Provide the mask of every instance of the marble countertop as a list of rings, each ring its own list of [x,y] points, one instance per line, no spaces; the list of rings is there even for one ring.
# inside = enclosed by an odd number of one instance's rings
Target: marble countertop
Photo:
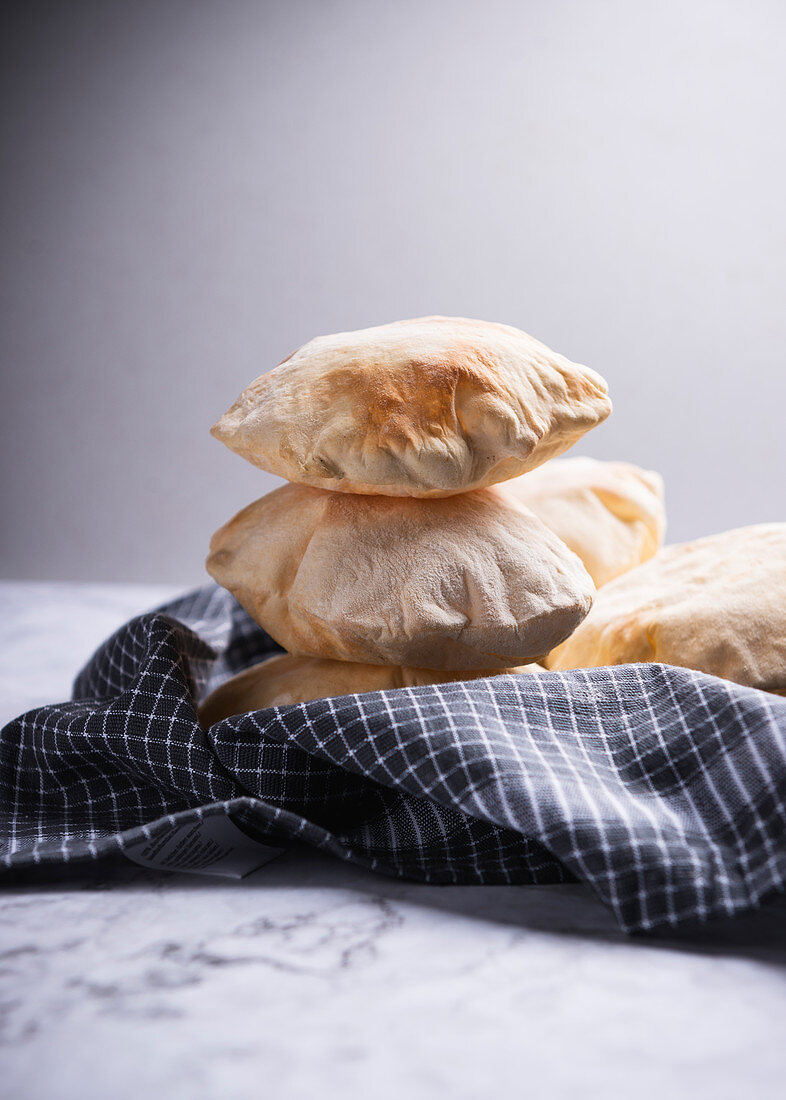
[[[176,1100],[263,1095],[284,1100],[521,1096],[557,1098],[773,1098],[782,1096],[786,1069],[786,899],[748,916],[678,939],[629,939],[619,932],[609,913],[582,887],[435,887],[387,880],[311,852],[289,852],[241,882],[150,871],[120,863],[26,876],[0,884],[0,1097],[16,1100],[121,1100],[151,1093]],[[174,590],[160,587],[7,583],[0,585],[0,719],[68,696],[72,676],[100,641],[128,617],[167,598]]]

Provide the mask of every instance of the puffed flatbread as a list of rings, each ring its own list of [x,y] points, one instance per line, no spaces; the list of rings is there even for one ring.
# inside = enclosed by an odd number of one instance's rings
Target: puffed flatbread
[[[443,497],[496,483],[525,472],[566,450],[583,434],[605,419],[612,410],[605,381],[594,371],[566,359],[512,326],[459,318],[427,317],[313,339],[276,367],[251,383],[211,430],[216,437],[251,463],[293,482],[341,492],[396,496]]]
[[[363,664],[281,654],[270,658],[243,671],[222,684],[208,696],[199,709],[200,721],[205,728],[227,717],[269,707],[296,704],[322,698],[479,678],[488,675],[541,673],[545,671],[540,665],[530,665],[504,670],[457,672]]]
[[[599,589],[591,612],[575,632],[543,662],[552,670],[641,662],[661,662],[699,670],[748,686],[775,691],[786,690],[786,523],[747,527],[661,550],[653,559]]]
[[[213,537],[207,570],[283,648],[293,654],[365,663],[452,670],[506,668],[536,660],[570,634],[589,611],[595,586],[577,556],[530,512],[491,489],[431,501],[340,494],[288,484],[246,507]]]
[[[663,482],[659,474],[622,462],[599,461],[588,457],[575,457],[555,461],[507,482],[500,488],[528,507],[580,557],[598,588],[652,557],[663,545],[666,523]]]

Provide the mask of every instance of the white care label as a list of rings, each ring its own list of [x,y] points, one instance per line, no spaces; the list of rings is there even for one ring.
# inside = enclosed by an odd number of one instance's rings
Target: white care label
[[[143,837],[126,846],[123,851],[128,858],[144,867],[241,879],[283,853],[285,849],[264,845],[248,837],[226,815],[216,815],[174,826],[152,839]]]

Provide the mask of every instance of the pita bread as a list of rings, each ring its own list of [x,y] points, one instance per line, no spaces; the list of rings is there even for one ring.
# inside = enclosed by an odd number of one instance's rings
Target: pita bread
[[[662,478],[656,473],[624,462],[605,462],[586,457],[576,457],[557,461],[505,483],[502,488],[528,507],[580,557],[598,588],[652,557],[663,544],[666,521]]]
[[[199,715],[203,727],[207,728],[226,717],[268,707],[302,703],[315,699],[422,685],[474,679],[507,673],[545,672],[540,665],[530,665],[504,670],[456,672],[362,664],[281,654],[268,659],[245,670],[219,686],[201,705]]]
[[[570,634],[590,609],[594,587],[579,559],[533,515],[490,489],[434,501],[339,494],[287,484],[246,507],[213,537],[207,569],[217,582],[229,590],[256,621],[289,653],[364,663],[456,670],[505,668],[538,659]]]
[[[293,482],[341,492],[395,496],[442,497],[497,483],[526,471],[561,453],[610,414],[606,382],[592,370],[570,362],[520,330],[509,326],[460,318],[427,317],[313,339],[271,371],[252,382],[212,430],[216,437],[251,463]]]
[[[600,589],[591,612],[572,636],[543,662],[552,670],[640,662],[662,662],[703,671],[745,685],[770,690],[786,689],[786,524],[768,524],[739,529],[686,544],[666,547],[649,561]]]

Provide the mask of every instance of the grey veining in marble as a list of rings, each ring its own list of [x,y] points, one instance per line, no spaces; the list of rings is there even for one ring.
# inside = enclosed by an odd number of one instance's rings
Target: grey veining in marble
[[[786,1071],[786,899],[740,920],[677,939],[628,939],[617,930],[611,915],[582,887],[438,887],[390,881],[307,851],[292,851],[241,882],[163,874],[123,864],[27,876],[0,886],[0,1096],[15,1100],[121,1100],[153,1093],[175,1100],[270,1096],[285,1100],[513,1096],[564,1098],[780,1098]],[[100,640],[125,618],[167,597],[171,590],[89,586],[2,586],[3,714],[64,696],[73,673]]]

